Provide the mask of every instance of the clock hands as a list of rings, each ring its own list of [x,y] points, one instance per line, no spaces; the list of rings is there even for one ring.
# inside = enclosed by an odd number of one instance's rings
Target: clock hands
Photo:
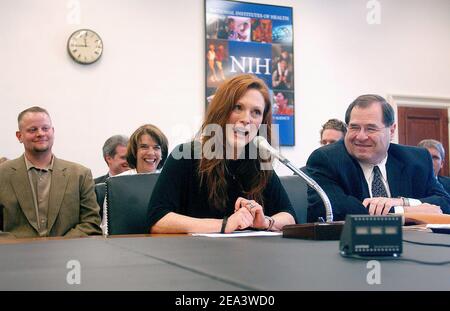
[[[82,44],[71,44],[72,47],[88,47],[86,40],[85,39],[84,45]]]
[[[87,44],[87,39],[88,33],[86,30],[84,38],[84,47],[88,47]]]

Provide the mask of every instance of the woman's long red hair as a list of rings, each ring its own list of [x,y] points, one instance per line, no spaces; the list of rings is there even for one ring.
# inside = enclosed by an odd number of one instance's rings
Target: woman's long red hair
[[[230,115],[235,105],[238,101],[248,90],[253,89],[257,90],[262,94],[265,104],[262,123],[267,126],[267,140],[271,142],[272,109],[269,91],[264,81],[250,74],[243,74],[231,78],[223,82],[217,90],[209,106],[205,120],[200,131],[202,146],[213,136],[204,135],[204,129],[211,124],[219,125],[224,135],[226,134],[225,128]],[[228,195],[227,191],[228,187],[225,175],[225,160],[221,158],[215,158],[209,159],[202,156],[198,169],[201,187],[205,183],[209,196],[209,203],[216,208],[221,209],[225,209],[228,199]],[[247,169],[245,170],[251,173],[246,184],[246,189],[242,189],[245,195],[263,205],[263,192],[272,174],[272,170],[260,170],[260,163],[269,161],[261,159],[258,154],[257,159],[246,161]],[[226,137],[222,144],[223,151],[222,155],[226,155]]]

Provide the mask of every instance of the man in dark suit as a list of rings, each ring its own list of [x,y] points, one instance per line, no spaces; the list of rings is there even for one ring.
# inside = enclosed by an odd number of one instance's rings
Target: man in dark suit
[[[78,164],[56,158],[52,152],[54,136],[54,131],[49,114],[45,109],[38,107],[31,107],[20,113],[18,119],[19,130],[15,133],[19,141],[24,145],[25,151],[21,157],[8,161],[0,166],[0,231],[0,236],[15,237],[39,237],[56,236],[77,237],[95,234],[101,234],[99,210],[94,191],[94,184],[90,170]]]
[[[102,176],[95,178],[95,184],[102,183],[106,182],[106,179],[119,174],[130,169],[126,158],[127,154],[127,150],[128,138],[122,135],[114,135],[106,140],[104,144],[102,149],[103,153],[103,157],[109,169],[108,173]]]
[[[439,141],[432,139],[425,139],[418,143],[418,147],[426,148],[430,154],[432,158],[433,164],[433,168],[435,176],[438,180],[443,186],[446,191],[450,194],[450,178],[448,177],[439,175],[439,173],[442,168],[444,164],[445,155],[445,151],[443,145]]]
[[[442,176],[438,175],[437,178],[439,182],[443,187],[448,194],[450,195],[450,177],[444,176]]]
[[[383,97],[376,95],[361,95],[347,108],[345,120],[348,126],[348,130],[343,141],[328,145],[315,150],[310,156],[307,162],[308,173],[314,178],[328,195],[333,208],[334,220],[343,220],[347,214],[359,214],[384,215],[390,212],[400,213],[409,212],[434,213],[450,213],[450,198],[434,176],[430,154],[424,150],[416,147],[404,146],[390,143],[396,128],[394,113],[392,108]],[[316,222],[319,217],[325,217],[325,211],[322,201],[316,193],[309,190],[308,222]]]

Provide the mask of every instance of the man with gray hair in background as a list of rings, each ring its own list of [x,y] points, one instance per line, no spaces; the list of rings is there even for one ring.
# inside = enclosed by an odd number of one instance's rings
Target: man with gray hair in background
[[[102,183],[106,182],[106,179],[119,174],[130,169],[128,164],[126,158],[128,139],[125,135],[114,135],[106,140],[103,146],[103,155],[104,159],[107,164],[109,169],[108,173],[102,176],[95,178],[95,184]]]
[[[439,141],[432,139],[424,139],[418,143],[418,147],[422,147],[427,149],[430,154],[432,158],[434,174],[437,179],[443,186],[446,191],[450,194],[450,177],[440,176],[439,173],[443,166],[445,161],[445,151],[443,145]]]

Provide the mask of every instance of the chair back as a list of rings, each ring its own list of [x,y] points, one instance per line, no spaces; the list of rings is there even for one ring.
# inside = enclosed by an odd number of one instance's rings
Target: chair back
[[[144,234],[149,233],[148,219],[148,206],[154,187],[160,174],[136,174],[134,175],[127,175],[110,177],[106,182],[107,188],[107,235],[132,234]]]
[[[97,200],[97,202],[100,208],[100,215],[102,219],[103,217],[103,206],[105,198],[106,192],[106,183],[97,183],[99,184],[95,184],[95,192]]]
[[[284,188],[288,195],[289,199],[296,214],[296,223],[299,224],[306,223],[307,221],[308,196],[307,194],[308,184],[299,176],[294,175],[292,176],[279,176],[280,180]]]

